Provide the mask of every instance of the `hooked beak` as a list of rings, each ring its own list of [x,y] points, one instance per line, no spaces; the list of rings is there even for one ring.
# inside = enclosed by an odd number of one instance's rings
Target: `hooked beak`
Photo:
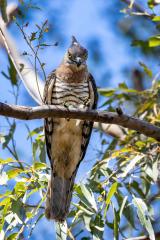
[[[82,59],[79,57],[76,58],[76,64],[78,68],[82,63]]]

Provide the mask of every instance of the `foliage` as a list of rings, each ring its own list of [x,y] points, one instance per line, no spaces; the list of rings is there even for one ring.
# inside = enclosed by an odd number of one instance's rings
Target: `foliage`
[[[106,145],[106,136],[100,133],[103,150],[98,160],[91,169],[85,182],[83,181],[74,185],[74,196],[67,221],[67,225],[57,225],[57,236],[61,239],[65,239],[67,234],[69,239],[81,239],[85,240],[90,239],[106,239],[106,233],[109,229],[114,240],[130,237],[147,235],[151,240],[158,239],[155,237],[157,230],[156,225],[160,218],[160,212],[156,210],[156,205],[160,197],[160,145],[154,139],[148,138],[135,131],[125,130],[123,140],[112,139],[110,143]],[[6,119],[9,129],[8,133],[0,134],[0,140],[4,149],[10,153],[10,158],[4,159],[0,158],[0,183],[1,187],[0,198],[0,235],[1,239],[20,239],[24,237],[24,233],[30,238],[35,227],[44,215],[44,204],[49,173],[49,169],[46,163],[46,156],[44,140],[43,127],[36,128],[29,132],[27,137],[30,141],[32,152],[32,162],[28,165],[25,160],[19,158],[15,144],[16,122]],[[140,62],[140,66],[152,81],[152,88],[142,91],[128,88],[127,83],[120,83],[118,87],[113,89],[107,88],[99,89],[100,94],[104,100],[102,108],[113,112],[116,106],[121,106],[124,110],[130,107],[134,116],[160,126],[160,110],[159,106],[160,102],[160,84],[159,73],[155,76],[145,63]],[[24,30],[29,24],[21,25],[17,24],[27,43],[31,51],[31,54],[24,52],[23,55],[34,56],[35,70],[37,72],[37,62],[38,62],[45,77],[44,65],[40,60],[38,56],[39,49],[47,47],[49,45],[43,41],[43,35],[48,31],[47,22],[45,21],[42,26],[36,25],[36,30],[32,32],[28,37]],[[12,63],[9,58],[9,63],[8,74],[2,73],[6,78],[11,80],[11,84],[16,97],[15,91],[19,91],[19,83],[14,69]],[[145,47],[150,52],[154,48],[160,45],[159,34],[145,38]],[[134,0],[129,6],[129,14],[141,17],[146,14],[139,14],[133,10]],[[154,24],[159,21],[159,16],[155,16],[147,19]],[[148,6],[153,9],[157,4],[153,1],[148,1]],[[136,45],[144,48],[142,40],[136,40]],[[62,227],[67,228],[66,234],[62,231]],[[128,13],[128,8],[123,12]],[[36,203],[31,203],[34,198]]]
[[[2,19],[5,21],[3,22],[7,22],[8,21],[7,16],[6,10],[7,4],[7,0],[1,0],[0,3],[0,8],[2,16]]]

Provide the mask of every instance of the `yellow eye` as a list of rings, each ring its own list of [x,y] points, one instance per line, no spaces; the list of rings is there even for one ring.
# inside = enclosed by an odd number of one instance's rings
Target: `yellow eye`
[[[84,56],[84,58],[87,58],[88,57],[88,53],[85,53]]]

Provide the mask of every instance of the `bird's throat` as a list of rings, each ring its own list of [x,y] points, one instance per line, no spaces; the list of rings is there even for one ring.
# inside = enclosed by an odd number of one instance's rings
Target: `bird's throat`
[[[88,71],[86,66],[85,66],[82,68],[75,67],[68,65],[70,66],[65,65],[61,65],[58,69],[57,67],[56,74],[56,75],[60,80],[70,83],[83,83],[85,81],[88,76]]]

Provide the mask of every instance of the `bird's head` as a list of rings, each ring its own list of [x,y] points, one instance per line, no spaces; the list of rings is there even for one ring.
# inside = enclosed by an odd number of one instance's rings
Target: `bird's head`
[[[71,44],[66,53],[63,61],[65,65],[66,64],[69,65],[74,68],[81,70],[85,68],[86,68],[86,61],[88,56],[88,52],[85,48],[81,46],[74,36],[72,36],[72,40]]]

